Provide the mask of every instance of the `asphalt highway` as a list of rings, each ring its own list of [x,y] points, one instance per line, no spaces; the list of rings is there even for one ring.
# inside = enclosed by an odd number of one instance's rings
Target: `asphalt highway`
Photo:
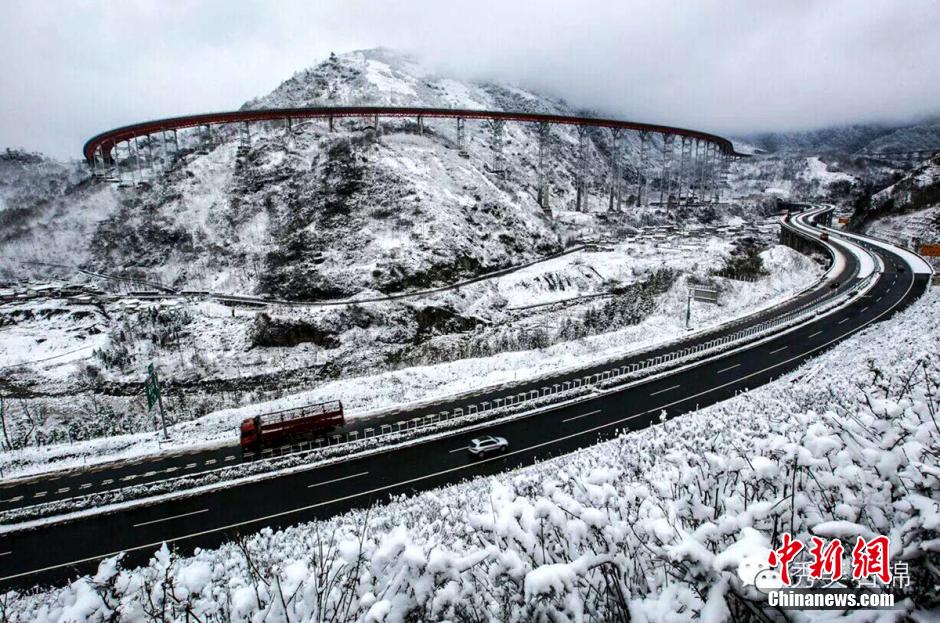
[[[190,476],[236,464],[243,460],[233,426],[233,445],[123,461],[103,463],[89,468],[75,471],[61,471],[21,480],[0,484],[0,511],[23,508],[56,501],[67,501],[76,497],[106,492],[130,486],[142,485],[180,476]],[[581,368],[547,378],[510,384],[500,388],[485,388],[466,396],[446,399],[402,412],[392,412],[379,417],[353,419],[336,432],[342,434],[356,431],[361,438],[370,427],[375,433],[384,424],[395,426],[398,422],[461,409],[466,413],[469,407],[487,399],[491,402],[590,375],[671,352],[679,348],[703,343],[720,336],[724,336],[799,307],[810,302],[836,296],[855,285],[860,265],[854,255],[836,239],[830,242],[845,257],[845,264],[842,270],[818,286],[772,309],[740,319],[731,326],[723,326],[699,335],[688,336],[680,345],[666,344],[610,362]],[[840,284],[836,289],[830,288],[833,283]]]
[[[611,438],[617,431],[639,429],[658,422],[662,410],[672,417],[716,402],[779,377],[849,335],[906,307],[925,291],[930,276],[903,269],[904,259],[893,252],[871,247],[884,261],[885,269],[870,292],[831,315],[821,317],[790,332],[654,380],[519,419],[370,456],[257,481],[186,498],[175,499],[0,535],[0,587],[23,587],[64,581],[80,573],[93,571],[99,559],[124,550],[126,564],[144,563],[164,541],[186,553],[197,547],[214,547],[240,533],[249,533],[266,526],[282,527],[386,501],[389,496],[428,489],[525,465]],[[476,462],[465,451],[470,438],[490,433],[508,438],[511,445],[508,453]],[[841,282],[844,288],[859,268],[848,261]]]

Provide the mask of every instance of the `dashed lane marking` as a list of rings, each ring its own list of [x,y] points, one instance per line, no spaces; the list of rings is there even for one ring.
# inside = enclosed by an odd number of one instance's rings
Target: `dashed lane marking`
[[[360,477],[368,474],[370,472],[367,471],[347,476],[341,477],[326,481],[318,483],[311,484],[306,487],[308,488],[313,488],[337,482],[354,478]]]
[[[847,317],[837,322],[837,324],[842,324],[848,321],[850,319]]]
[[[204,462],[205,465],[211,465],[216,463],[218,461],[215,459],[210,459]]]
[[[45,497],[47,492],[45,491],[39,491],[34,494],[34,498],[40,498]]]
[[[234,460],[236,457],[233,455],[229,455],[225,457],[224,456],[224,461],[226,462]]]
[[[866,307],[864,308],[859,312],[862,313],[866,312],[869,308],[870,307]]]
[[[104,485],[109,485],[113,483],[115,481],[112,479],[105,479],[107,480],[103,480],[101,484]]]
[[[5,551],[7,552],[0,552],[0,557],[9,555],[13,552],[9,551]]]
[[[577,420],[601,412],[601,410],[595,410],[590,412],[575,416],[562,420],[562,422],[567,422]]]
[[[818,331],[806,337],[808,338],[806,339],[810,339],[821,334],[822,332],[823,331]]]
[[[133,528],[159,523],[168,521],[180,518],[208,512],[208,508],[199,510],[159,519],[142,522],[133,524]]]
[[[721,374],[728,371],[732,370],[738,367],[740,367],[741,363],[739,363],[717,371],[717,374]]]
[[[782,351],[788,348],[788,347],[789,346],[785,345],[783,346],[772,351],[771,350],[769,354],[774,354]]]
[[[62,487],[57,490],[57,493],[65,493],[69,491],[70,489],[70,487]]]
[[[194,463],[188,463],[185,467],[184,469],[192,469],[196,467],[197,463],[193,462]]]
[[[680,385],[676,385],[668,388],[667,388],[650,393],[649,396],[652,396],[667,392],[678,388],[682,386]]]
[[[468,446],[461,446],[463,447],[456,448],[449,451],[449,453],[454,453],[466,450],[468,449]]]
[[[171,466],[164,471],[167,473],[172,473],[178,470],[179,468],[175,466]]]
[[[92,484],[90,483],[84,483],[80,485],[79,488],[81,490],[87,489],[92,487]]]

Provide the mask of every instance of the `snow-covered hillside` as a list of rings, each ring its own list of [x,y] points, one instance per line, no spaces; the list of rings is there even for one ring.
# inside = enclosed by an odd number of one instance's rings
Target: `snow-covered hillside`
[[[940,581],[935,552],[940,523],[937,412],[940,407],[940,360],[931,345],[940,342],[940,298],[933,292],[904,313],[841,344],[821,357],[809,374],[805,368],[763,387],[701,411],[533,467],[393,501],[381,507],[277,531],[265,529],[238,542],[182,558],[164,546],[143,569],[123,569],[119,557],[101,562],[97,573],[64,587],[30,593],[8,593],[3,601],[10,621],[55,621],[142,620],[155,609],[170,621],[222,619],[236,621],[548,620],[674,622],[739,620],[749,612],[746,601],[763,599],[740,584],[736,568],[745,556],[766,556],[775,536],[784,530],[799,538],[886,534],[891,540],[892,561],[908,564],[910,585],[899,589],[899,611],[827,611],[826,621],[933,620]]]

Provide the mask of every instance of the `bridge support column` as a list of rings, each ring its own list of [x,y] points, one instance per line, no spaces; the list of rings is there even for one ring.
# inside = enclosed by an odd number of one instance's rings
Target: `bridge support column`
[[[491,137],[491,147],[494,153],[493,158],[494,173],[499,177],[503,179],[504,175],[503,139],[505,121],[502,119],[495,119],[490,121]]]
[[[683,136],[680,143],[680,155],[678,179],[677,199],[677,203],[681,205],[683,200],[683,195],[685,194],[684,185],[687,182],[686,177],[687,155],[687,148],[690,142],[688,138]]]
[[[620,212],[622,205],[622,192],[623,188],[622,169],[622,140],[623,130],[619,128],[613,128],[611,131],[611,172],[609,206],[608,210],[613,211]]]
[[[465,119],[460,117],[456,118],[456,143],[459,151],[462,153],[465,151]]]
[[[328,119],[328,124],[329,132],[333,132],[334,130],[334,120],[333,116],[329,116]]]
[[[586,179],[587,155],[587,134],[588,130],[587,126],[582,125],[578,125],[577,128],[579,143],[579,158],[576,181],[576,211],[582,212],[586,212],[588,208],[587,186]]]
[[[138,137],[134,137],[134,147],[136,166],[138,174],[140,178],[140,182],[144,182],[142,169],[140,159],[140,150]]]
[[[382,131],[380,120],[378,114],[376,114],[373,119],[373,123],[375,131],[376,136],[381,135]],[[418,132],[423,134],[423,123],[419,123],[420,127],[420,132]]]
[[[119,143],[113,143],[111,151],[112,155],[112,159],[114,164],[115,174],[119,184],[123,181],[119,162],[120,158],[119,149]]]
[[[251,144],[251,139],[250,126],[249,122],[245,121],[243,126],[244,128],[244,133],[242,143],[245,146],[250,148]]]
[[[148,134],[146,138],[147,138],[148,155],[149,161],[150,175],[151,179],[155,179],[156,177],[155,163],[153,154],[153,150],[152,141],[153,143],[152,135]]]
[[[696,179],[695,184],[695,197],[697,201],[703,201],[704,197],[702,189],[705,187],[705,169],[702,165],[703,141],[697,138],[695,141],[695,175]]]
[[[660,181],[660,206],[666,205],[669,198],[669,185],[670,181],[669,176],[671,165],[671,155],[674,136],[667,134],[663,134],[662,139],[662,163]]]
[[[646,180],[648,151],[649,132],[644,130],[640,132],[640,140],[639,161],[637,167],[637,195],[636,206],[642,206],[647,205],[646,186],[647,178]]]
[[[420,114],[417,118],[417,131],[419,135],[423,135],[424,133],[424,125],[423,118]],[[376,124],[376,128],[378,126],[377,122]]]
[[[545,171],[545,164],[547,145],[550,132],[550,127],[549,122],[539,122],[537,134],[538,138],[538,202],[543,211],[550,212]]]
[[[161,132],[162,148],[162,167],[165,174],[167,167],[169,162],[169,158],[167,144],[166,130],[162,128]]]

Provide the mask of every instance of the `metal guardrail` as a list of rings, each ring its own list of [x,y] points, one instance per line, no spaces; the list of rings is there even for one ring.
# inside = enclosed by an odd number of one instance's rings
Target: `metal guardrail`
[[[381,424],[378,429],[366,428],[361,436],[358,431],[322,437],[305,442],[266,449],[257,454],[248,452],[243,455],[246,459],[266,459],[393,435],[400,438],[402,434],[424,431],[430,434],[435,425],[459,419],[479,420],[479,414],[492,413],[494,419],[515,407],[538,400],[541,407],[569,400],[572,390],[595,389],[606,390],[672,369],[681,367],[743,345],[763,339],[843,304],[869,287],[878,275],[877,270],[839,296],[805,304],[780,316],[705,342],[651,357],[635,363],[620,366],[569,380],[543,386],[538,390],[524,391],[507,397],[481,401],[464,408],[460,407],[421,417],[401,420],[393,424]]]

